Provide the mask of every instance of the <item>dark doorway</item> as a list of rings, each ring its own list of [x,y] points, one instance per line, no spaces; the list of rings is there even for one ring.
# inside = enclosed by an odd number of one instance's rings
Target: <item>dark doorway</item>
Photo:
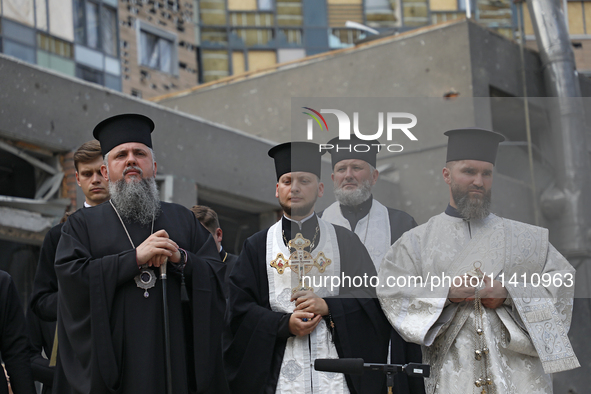
[[[259,230],[259,214],[247,212],[236,208],[217,204],[213,202],[199,198],[199,204],[207,206],[211,208],[217,213],[220,226],[223,232],[222,247],[228,252],[234,254],[240,254],[244,241]]]

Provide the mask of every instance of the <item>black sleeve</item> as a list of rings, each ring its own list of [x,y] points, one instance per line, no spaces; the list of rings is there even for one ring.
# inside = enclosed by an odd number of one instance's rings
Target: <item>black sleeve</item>
[[[28,342],[25,319],[21,303],[19,299],[17,290],[10,276],[1,270],[0,287],[0,326],[0,350],[7,373],[10,378],[11,386],[14,393],[23,394],[34,394],[36,393],[30,365],[30,350]]]
[[[375,294],[375,290],[371,285],[371,277],[376,275],[375,267],[366,249],[357,236],[343,227],[335,226],[339,245],[342,274],[351,277],[352,281],[341,286],[339,296],[325,298],[334,324],[334,341],[340,358],[363,358],[365,362],[380,363],[385,363],[387,357],[390,326],[383,313]],[[347,380],[358,392],[369,393],[383,393],[385,389],[385,378],[381,372],[369,371],[360,376],[346,375]],[[363,279],[361,285],[356,285],[353,278]]]
[[[57,277],[54,266],[56,252],[61,234],[62,224],[59,224],[51,229],[45,236],[41,250],[34,281],[33,291],[31,297],[30,305],[33,311],[44,321],[57,321],[57,298],[58,284]]]
[[[42,323],[38,317],[30,310],[29,310],[26,317],[31,349],[31,366],[34,380],[43,383],[44,386],[51,387],[53,383],[53,378],[55,367],[50,367],[48,363],[51,361],[41,355],[44,349],[47,356],[51,358],[52,343],[46,343],[43,333],[43,324],[51,325],[55,332],[55,324],[49,323],[48,322]]]

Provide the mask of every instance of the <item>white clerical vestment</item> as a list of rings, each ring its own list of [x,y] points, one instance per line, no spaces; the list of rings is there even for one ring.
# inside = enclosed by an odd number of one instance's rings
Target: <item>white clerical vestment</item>
[[[550,374],[580,366],[567,337],[571,319],[574,288],[574,269],[548,241],[548,233],[545,229],[501,218],[491,214],[486,219],[467,222],[443,213],[404,234],[387,253],[379,273],[380,283],[377,292],[383,309],[390,322],[405,340],[422,345],[423,362],[432,366],[431,377],[425,380],[427,393],[481,393],[483,388],[477,388],[475,382],[487,370],[493,384],[485,387],[487,393],[510,393],[519,394],[552,393],[552,380]],[[450,282],[441,283],[444,277],[460,276],[473,271],[476,265],[486,275],[504,281],[509,294],[505,303],[497,309],[483,308],[482,319],[477,318],[474,302],[451,303],[447,300]],[[483,339],[488,350],[487,367],[475,358],[475,350],[482,347],[476,328],[484,329]],[[542,286],[542,279],[552,279],[547,287]]]
[[[310,335],[300,336],[292,336],[287,341],[277,386],[276,393],[287,394],[335,393],[348,394],[349,390],[343,374],[316,371],[313,367],[314,360],[318,358],[339,358],[332,336],[325,323],[321,322]],[[321,279],[325,277],[339,276],[341,271],[339,250],[336,234],[333,226],[318,217],[318,223],[322,236],[317,247],[312,251],[312,255],[318,255],[321,251],[331,262],[321,274],[315,267],[305,274],[311,280],[302,282],[308,286],[313,285],[315,294],[321,297],[336,296],[340,293],[338,287],[332,290],[328,287],[319,287],[313,283],[329,283]],[[272,310],[276,312],[293,313],[295,308],[295,303],[290,301],[293,289],[298,286],[299,275],[289,269],[281,271],[267,263],[267,273],[270,293],[269,299]],[[280,255],[289,259],[290,251],[284,242],[284,237],[282,231],[282,222],[280,221],[268,229],[267,238],[267,261],[272,262]]]
[[[392,244],[391,239],[390,224],[388,210],[385,206],[374,199],[368,215],[359,220],[354,231],[358,236],[368,251],[376,269],[378,271],[384,256]],[[339,225],[351,230],[351,226],[349,222],[343,215],[340,208],[340,203],[337,201],[329,206],[322,214],[322,219],[326,220],[334,224]]]

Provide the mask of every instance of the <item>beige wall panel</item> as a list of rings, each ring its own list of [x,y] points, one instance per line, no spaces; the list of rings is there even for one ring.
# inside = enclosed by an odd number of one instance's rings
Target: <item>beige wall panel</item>
[[[344,27],[347,20],[348,21],[352,21],[360,23],[363,23],[363,9],[361,4],[357,5],[337,5],[333,4],[328,6],[328,18],[329,26],[334,27]]]
[[[36,20],[37,28],[41,30],[47,31],[47,15],[46,2],[44,1],[38,1],[37,0],[35,9],[36,15]],[[0,4],[1,3],[3,2],[0,0]]]
[[[582,44],[582,48],[572,48],[575,56],[576,66],[578,71],[586,73],[586,74],[591,73],[591,39],[587,39],[585,40],[573,40],[573,42],[577,42]]]
[[[232,54],[232,66],[233,70],[232,74],[237,75],[235,74],[240,74],[245,72],[245,65],[244,52],[234,51]]]
[[[585,34],[584,22],[583,17],[583,2],[568,2],[568,7],[569,33],[572,34]]]
[[[361,5],[362,4],[362,0],[327,0],[327,3],[330,4],[357,4]]]
[[[28,26],[34,27],[34,9],[33,0],[3,0],[3,16],[19,22]],[[72,24],[71,20],[69,24]]]
[[[523,13],[524,29],[525,35],[535,35],[531,19],[528,8],[524,5],[522,9],[523,9]]]
[[[453,11],[457,10],[457,0],[430,0],[430,10],[433,11]]]
[[[276,53],[273,51],[248,51],[248,71],[251,71],[261,69],[272,66],[272,65],[276,64]]]
[[[49,8],[50,12],[49,15],[50,33],[56,36],[70,41],[74,41],[73,12],[73,4],[71,1],[55,0],[49,0]]]
[[[228,10],[232,11],[241,10],[257,10],[257,0],[228,0]]]

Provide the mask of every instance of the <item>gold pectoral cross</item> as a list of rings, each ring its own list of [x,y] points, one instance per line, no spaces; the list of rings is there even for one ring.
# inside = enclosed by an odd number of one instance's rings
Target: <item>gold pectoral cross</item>
[[[331,260],[326,257],[323,252],[319,252],[314,258],[310,252],[303,250],[312,243],[307,239],[303,238],[302,233],[297,233],[296,237],[288,242],[289,249],[296,249],[291,254],[287,260],[282,253],[278,253],[276,258],[270,263],[271,267],[275,268],[280,275],[284,273],[285,268],[289,268],[298,276],[298,286],[292,288],[292,293],[299,291],[304,291],[308,290],[313,291],[312,287],[305,286],[303,283],[303,277],[316,267],[320,273],[324,273],[327,266],[331,264]]]

